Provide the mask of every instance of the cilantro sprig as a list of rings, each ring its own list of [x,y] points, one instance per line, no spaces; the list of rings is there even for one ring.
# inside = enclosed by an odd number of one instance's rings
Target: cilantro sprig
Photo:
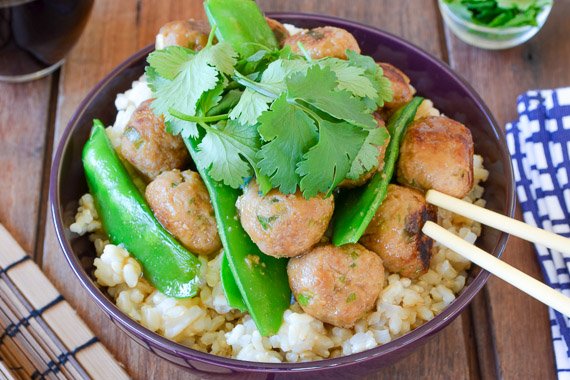
[[[357,178],[377,165],[378,148],[388,136],[383,129],[379,129],[372,113],[392,97],[390,83],[373,59],[347,50],[348,61],[331,58],[315,60],[291,53],[289,47],[276,51],[261,50],[248,57],[239,56],[230,45],[223,42],[213,44],[212,34],[206,48],[197,52],[179,47],[171,47],[151,53],[148,58],[147,77],[155,99],[152,104],[155,113],[163,115],[169,132],[196,140],[199,150],[196,164],[207,169],[212,178],[234,188],[241,186],[249,177],[256,176],[263,192],[277,187],[282,193],[294,193],[299,188],[308,199],[320,193],[330,194],[344,178]]]

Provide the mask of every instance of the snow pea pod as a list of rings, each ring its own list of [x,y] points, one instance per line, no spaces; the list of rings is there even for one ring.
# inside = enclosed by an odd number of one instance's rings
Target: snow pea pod
[[[222,253],[220,276],[221,274],[221,283],[229,305],[230,306],[243,312],[247,311],[247,308],[242,298],[241,293],[229,266],[229,262],[225,253]]]
[[[245,304],[261,335],[268,336],[277,333],[282,323],[284,311],[289,307],[291,294],[286,268],[287,260],[279,259],[263,254],[247,234],[239,221],[236,204],[240,191],[212,179],[205,168],[198,166],[198,170],[208,190],[215,213],[219,234],[230,269]],[[190,154],[196,163],[198,141],[188,137],[185,142]]]
[[[103,125],[99,120],[95,120],[90,137],[84,146],[82,158],[85,174],[90,191],[93,197],[104,228],[113,244],[122,244],[141,264],[146,279],[161,292],[169,296],[180,298],[196,296],[200,286],[201,263],[197,257],[185,249],[169,232],[165,230],[155,217],[140,191],[138,190],[108,139]]]
[[[255,2],[251,0],[206,0],[204,3],[204,8],[210,24],[212,27],[216,27],[216,36],[219,41],[227,41],[243,58],[248,57],[260,50],[275,50],[279,48],[278,42],[266,21],[261,11]]]
[[[414,97],[410,102],[396,111],[389,121],[387,126],[391,139],[386,151],[383,170],[376,173],[367,185],[357,190],[344,192],[335,204],[337,205],[334,217],[333,243],[338,246],[350,243],[357,243],[375,214],[378,208],[387,195],[387,188],[392,178],[399,153],[400,142],[408,126],[413,120],[417,110],[424,98]]]

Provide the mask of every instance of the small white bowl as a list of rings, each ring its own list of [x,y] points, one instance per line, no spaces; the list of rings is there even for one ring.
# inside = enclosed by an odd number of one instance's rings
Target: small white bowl
[[[485,49],[497,50],[500,49],[505,49],[519,45],[525,42],[535,35],[541,28],[544,24],[552,8],[552,4],[545,6],[543,10],[537,15],[537,26],[506,27],[489,27],[473,23],[455,14],[444,0],[439,0],[439,7],[446,24],[457,37],[468,44]]]

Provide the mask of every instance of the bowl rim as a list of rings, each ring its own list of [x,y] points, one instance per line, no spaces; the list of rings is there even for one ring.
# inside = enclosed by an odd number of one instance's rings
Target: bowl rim
[[[493,27],[477,24],[461,17],[454,12],[444,0],[438,0],[438,4],[441,12],[444,13],[455,22],[468,28],[470,28],[478,32],[489,33],[500,35],[506,35],[522,33],[526,32],[530,30],[539,29],[542,27],[551,11],[553,4],[552,2],[543,6],[543,7],[537,15],[538,26],[530,25],[507,27]]]
[[[93,87],[77,108],[62,134],[55,153],[50,173],[49,202],[57,238],[62,251],[73,272],[83,287],[112,320],[118,320],[122,329],[137,336],[136,343],[139,339],[157,346],[165,351],[178,356],[182,354],[188,364],[188,359],[237,371],[253,373],[284,373],[321,371],[345,367],[391,354],[409,345],[432,336],[441,330],[459,315],[486,283],[490,273],[484,270],[480,271],[465,290],[438,316],[393,341],[362,352],[336,358],[300,363],[271,363],[246,361],[224,357],[198,351],[170,340],[146,328],[123,313],[95,284],[83,268],[66,237],[61,210],[59,186],[64,147],[67,147],[69,141],[88,105],[108,84],[126,69],[148,55],[155,47],[151,44],[132,55],[115,68]],[[397,44],[404,45],[414,54],[430,61],[454,79],[472,98],[483,113],[498,143],[503,146],[502,153],[508,152],[504,130],[498,125],[487,106],[471,85],[444,62],[411,43],[388,32],[357,22],[333,16],[295,12],[267,12],[267,16],[278,19],[287,18],[294,18],[300,21],[331,22],[338,25],[355,28],[378,35]],[[513,217],[515,208],[514,178],[510,158],[505,168],[507,198],[506,203],[508,216]],[[508,234],[500,233],[498,242],[494,250],[499,258],[502,254],[507,244]]]

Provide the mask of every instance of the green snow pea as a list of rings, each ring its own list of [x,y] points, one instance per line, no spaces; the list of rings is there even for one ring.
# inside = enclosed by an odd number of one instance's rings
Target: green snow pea
[[[253,0],[206,0],[204,3],[204,8],[210,24],[212,27],[216,27],[216,36],[219,41],[226,41],[243,57],[248,57],[260,50],[274,50],[279,49],[278,43],[263,14],[257,5]]]
[[[229,305],[230,306],[243,312],[247,311],[247,308],[242,298],[241,293],[229,266],[229,262],[225,253],[225,251],[222,255],[221,268],[220,272],[221,276],[221,283]]]
[[[335,204],[337,205],[334,217],[333,243],[338,246],[350,243],[356,243],[365,231],[380,205],[387,195],[387,188],[392,178],[399,153],[400,143],[408,125],[413,121],[417,110],[424,98],[414,97],[410,102],[396,111],[389,121],[387,126],[391,139],[387,148],[382,172],[377,172],[367,184],[360,189],[344,192]]]
[[[160,291],[169,296],[180,298],[195,296],[200,286],[201,263],[198,258],[188,251],[158,222],[140,191],[138,190],[108,139],[103,125],[99,120],[95,120],[90,137],[84,146],[82,158],[85,174],[90,191],[93,197],[104,228],[113,244],[122,244],[141,263],[145,278]]]
[[[284,311],[289,307],[291,294],[286,268],[287,260],[279,259],[263,254],[247,234],[241,225],[235,204],[241,192],[212,179],[204,168],[198,167],[199,172],[209,192],[212,205],[214,209],[219,233],[224,250],[224,254],[227,258],[229,268],[245,304],[261,335],[268,336],[277,333],[282,323]],[[188,138],[184,140],[189,151],[195,162],[198,142],[194,139]]]

